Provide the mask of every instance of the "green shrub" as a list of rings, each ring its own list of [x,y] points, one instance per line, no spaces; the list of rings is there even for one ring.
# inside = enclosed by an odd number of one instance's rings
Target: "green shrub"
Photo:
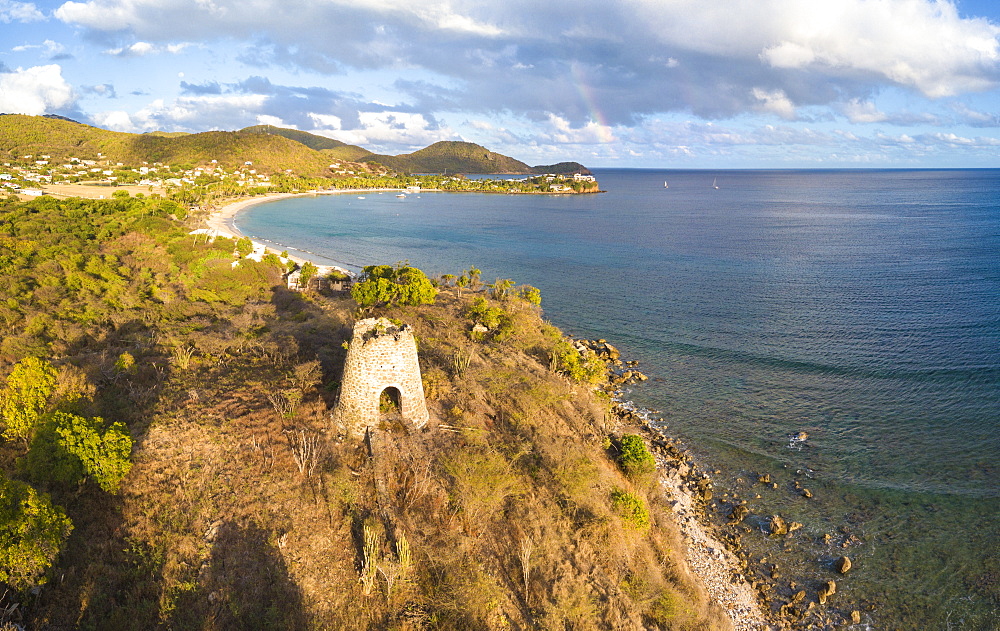
[[[54,561],[72,529],[72,523],[61,508],[53,505],[46,494],[39,493],[27,484],[9,479],[0,472],[0,581],[20,590],[42,583],[44,574]]]
[[[384,265],[366,266],[363,271],[363,280],[352,287],[351,295],[360,307],[367,308],[396,304],[407,305],[433,304],[438,291],[421,270],[404,264],[398,264],[394,266]]]
[[[687,622],[693,616],[694,612],[691,606],[681,594],[673,589],[667,588],[652,602],[648,615],[658,626],[668,626],[672,624]]]
[[[131,469],[130,457],[132,446],[132,440],[122,423],[115,423],[107,427],[101,417],[87,418],[64,412],[56,412],[49,420],[33,442],[25,462],[27,470],[32,479],[58,481],[68,483],[78,482],[82,476],[90,476],[104,491],[117,492],[121,482]]]
[[[656,468],[655,459],[648,449],[642,437],[634,434],[627,434],[622,436],[618,443],[619,454],[617,461],[624,473],[631,478],[638,479],[646,477],[655,472]]]
[[[578,350],[565,338],[560,338],[555,343],[550,355],[550,365],[552,369],[567,375],[576,382],[596,384],[605,379],[607,372],[607,368],[604,362],[592,351],[588,350],[582,353]]]
[[[482,326],[489,330],[490,339],[497,342],[502,342],[510,337],[514,330],[514,323],[511,314],[499,306],[490,306],[488,302],[483,296],[476,298],[467,310],[467,315],[474,323]]]
[[[48,403],[49,397],[55,389],[56,371],[48,362],[32,357],[27,357],[16,365],[6,381],[6,386],[0,394],[0,416],[5,424],[3,435],[9,440],[20,437],[26,445],[33,436],[42,414]]]
[[[615,488],[610,495],[613,511],[618,514],[629,527],[639,530],[646,530],[650,525],[650,515],[645,503],[639,496],[621,489]]]

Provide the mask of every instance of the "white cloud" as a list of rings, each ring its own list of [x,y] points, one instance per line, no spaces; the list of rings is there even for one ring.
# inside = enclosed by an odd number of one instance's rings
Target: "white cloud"
[[[97,126],[114,131],[133,132],[140,131],[133,122],[130,116],[127,112],[118,110],[119,111],[109,111],[96,114],[92,117]],[[149,130],[140,130],[144,132]]]
[[[770,90],[770,91],[755,87],[752,91],[753,97],[759,102],[758,110],[776,115],[787,120],[793,120],[797,117],[795,106],[782,90]]]
[[[394,112],[360,112],[358,116],[360,123],[359,127],[347,130],[327,124],[326,135],[343,142],[363,146],[372,150],[384,151],[386,147],[420,148],[444,139],[456,139],[456,135],[448,129],[441,129],[433,125],[422,114]],[[313,115],[314,120],[340,124],[340,121],[334,121],[335,117]]]
[[[340,117],[334,115],[330,115],[313,113],[309,113],[309,117],[317,129],[326,130],[342,130],[342,121]]]
[[[593,122],[589,122],[581,127],[574,128],[569,121],[557,115],[550,113],[548,119],[549,130],[541,132],[542,137],[549,142],[564,144],[593,144],[614,142],[616,138],[611,127]]]
[[[841,112],[851,123],[876,123],[886,121],[889,117],[883,112],[879,111],[873,103],[857,99],[853,99],[841,106]]]
[[[93,115],[94,121],[99,125],[118,131],[140,133],[157,130],[180,131],[203,131],[213,129],[233,129],[242,127],[255,120],[267,101],[267,96],[245,94],[205,95],[182,97],[168,103],[162,99],[157,99],[132,114],[121,111],[105,111]]]
[[[277,127],[290,128],[296,128],[296,126],[291,124],[285,123],[280,117],[263,114],[257,114],[256,119],[257,123],[261,125],[269,125]]]
[[[65,47],[61,44],[52,40],[47,39],[41,44],[28,44],[16,46],[11,49],[12,52],[24,52],[32,50],[44,50],[46,55],[55,55],[64,51]]]
[[[0,0],[0,22],[7,23],[16,22],[20,22],[24,23],[44,20],[45,16],[37,8],[33,3],[19,2],[15,0]]]
[[[165,52],[173,54],[179,53],[192,44],[188,43],[171,44],[164,46],[158,46],[149,42],[141,41],[137,41],[128,46],[105,50],[104,53],[112,56],[125,57],[143,57],[151,54],[155,54]]]
[[[0,112],[39,115],[70,107],[74,104],[75,98],[72,87],[62,77],[60,65],[34,66],[26,69],[19,68],[12,72],[0,73]]]
[[[999,27],[983,19],[961,18],[954,4],[944,0],[885,0],[878,2],[863,0],[817,3],[783,0],[769,3],[782,5],[775,15],[781,26],[771,32],[779,42],[763,47],[760,57],[774,68],[807,69],[834,76],[862,73],[915,89],[930,97],[941,97],[971,90],[981,90],[995,85],[996,77],[984,69],[996,66],[1000,60]]]
[[[972,109],[966,104],[958,103],[952,105],[952,108],[959,117],[962,123],[975,127],[1000,127],[1000,114],[984,112]]]

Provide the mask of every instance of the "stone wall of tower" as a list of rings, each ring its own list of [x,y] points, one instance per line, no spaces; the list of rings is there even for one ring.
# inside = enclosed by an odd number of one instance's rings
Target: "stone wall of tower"
[[[429,418],[424,396],[417,353],[416,343],[409,325],[398,327],[385,318],[370,318],[356,322],[348,349],[338,403],[333,415],[334,422],[351,435],[362,435],[366,428],[379,424],[379,398],[384,389],[391,387],[399,391],[400,414],[404,423],[415,429],[424,428]]]

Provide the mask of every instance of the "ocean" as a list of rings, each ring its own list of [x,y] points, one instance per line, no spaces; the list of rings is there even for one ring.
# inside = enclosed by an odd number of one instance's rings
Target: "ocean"
[[[651,411],[715,474],[717,493],[738,493],[751,510],[743,543],[755,556],[778,564],[779,592],[790,580],[807,589],[832,578],[839,584],[831,606],[862,611],[863,627],[878,629],[1000,629],[1000,260],[1000,170],[800,170],[693,171],[596,169],[602,195],[540,196],[428,193],[406,195],[372,193],[294,198],[255,207],[234,219],[243,234],[349,268],[404,260],[432,275],[481,268],[485,282],[507,277],[540,288],[546,317],[566,332],[581,337],[608,339],[651,378],[626,395]],[[773,513],[804,525],[787,540],[769,539],[759,526]],[[843,576],[830,566],[840,555],[849,555],[855,567]],[[772,476],[770,485],[755,482],[762,473]]]

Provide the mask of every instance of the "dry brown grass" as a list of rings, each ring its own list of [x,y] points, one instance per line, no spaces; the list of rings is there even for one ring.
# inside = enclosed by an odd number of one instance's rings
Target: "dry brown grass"
[[[298,353],[263,352],[253,347],[222,362],[196,355],[187,369],[172,372],[139,423],[135,463],[120,499],[72,517],[87,540],[75,538],[34,618],[39,628],[202,629],[633,629],[648,626],[673,629],[726,629],[726,622],[683,568],[679,537],[661,500],[626,480],[602,448],[608,404],[592,391],[548,370],[541,324],[535,311],[518,305],[519,324],[513,337],[501,345],[471,341],[460,301],[447,295],[438,304],[388,312],[412,325],[418,338],[423,372],[434,377],[436,391],[429,404],[435,419],[425,433],[376,432],[369,444],[331,436],[327,421],[351,316],[344,301],[282,306],[269,326],[271,339],[295,339]],[[652,511],[653,526],[643,533],[626,528],[608,506],[608,493],[617,486],[642,494]],[[294,450],[299,432],[324,438],[310,476],[301,471]],[[303,397],[293,412],[276,413],[267,394],[295,390]],[[410,562],[400,551],[405,540]]]

